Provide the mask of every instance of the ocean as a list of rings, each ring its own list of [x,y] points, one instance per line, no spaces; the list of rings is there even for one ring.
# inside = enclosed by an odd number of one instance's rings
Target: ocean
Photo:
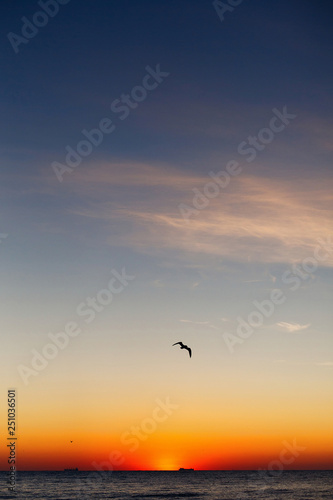
[[[267,500],[283,499],[288,500],[323,500],[333,499],[333,471],[280,471],[273,477],[269,477],[266,472],[260,475],[258,471],[199,471],[189,472],[161,471],[151,472],[147,471],[129,472],[79,472],[18,472],[16,479],[16,493],[8,492],[8,473],[0,471],[0,499],[26,499],[93,500],[111,499],[118,500],[143,499],[156,500],[179,499],[212,500],[250,500],[254,499]]]

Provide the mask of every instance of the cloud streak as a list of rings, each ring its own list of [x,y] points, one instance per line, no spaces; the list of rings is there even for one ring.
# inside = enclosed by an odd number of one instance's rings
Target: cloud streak
[[[165,165],[125,164],[114,163],[94,166],[94,175],[85,170],[75,176],[71,189],[86,192],[90,202],[83,207],[77,206],[70,212],[83,216],[119,225],[117,239],[112,238],[112,244],[131,247],[144,252],[175,250],[179,255],[198,254],[219,256],[226,260],[248,261],[270,263],[280,262],[292,263],[312,255],[318,239],[327,237],[332,231],[332,197],[328,179],[305,179],[293,184],[283,179],[270,179],[260,176],[241,174],[216,198],[211,200],[210,205],[186,222],[178,210],[179,203],[191,203],[192,188],[200,189],[207,181],[206,177],[193,175]],[[333,266],[332,253],[325,264]],[[126,191],[126,204],[124,195]]]
[[[280,322],[276,325],[292,333],[301,331],[307,329],[310,325],[311,324],[306,324],[302,325],[297,323],[294,323]]]

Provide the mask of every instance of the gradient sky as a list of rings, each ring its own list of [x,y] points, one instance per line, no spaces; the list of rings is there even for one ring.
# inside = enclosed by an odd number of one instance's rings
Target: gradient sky
[[[333,240],[332,213],[332,8],[328,2],[245,0],[221,21],[211,1],[70,1],[15,53],[7,33],[21,34],[24,15],[29,21],[40,8],[37,2],[16,0],[5,6],[0,20],[2,41],[1,72],[1,203],[0,236],[1,294],[1,390],[3,403],[9,388],[17,389],[18,443],[18,469],[25,470],[76,468],[95,470],[95,463],[110,462],[110,453],[119,450],[119,469],[176,469],[183,466],[201,469],[262,469],[278,458],[287,441],[304,448],[286,468],[331,468],[333,455],[332,404],[333,347],[332,328],[333,244],[318,253],[318,243]],[[74,148],[85,138],[81,131],[95,129],[103,118],[112,119],[115,129],[59,183],[52,166],[56,162],[65,164],[66,146]],[[81,332],[38,373],[23,381],[18,366],[31,367],[33,348],[41,353],[51,335],[62,331],[69,322],[76,322]],[[109,106],[143,82],[148,67],[170,74],[122,120]],[[76,309],[108,286],[113,270],[123,270],[135,278],[88,322]],[[213,180],[208,173],[224,171],[232,159],[242,168],[201,210],[194,210],[186,221],[180,207],[194,208],[192,198]],[[284,107],[295,117],[251,158],[243,153],[250,136],[257,136]],[[237,330],[241,317],[246,322],[257,304],[270,299],[278,288],[284,299],[247,338],[240,339]],[[193,357],[171,344],[181,340],[192,347]],[[156,409],[169,398],[174,408],[167,413]],[[7,451],[1,446],[1,469],[7,470]],[[1,404],[1,420],[6,424],[6,406]],[[140,436],[132,437],[136,427],[141,427]],[[230,350],[230,338],[239,340]]]

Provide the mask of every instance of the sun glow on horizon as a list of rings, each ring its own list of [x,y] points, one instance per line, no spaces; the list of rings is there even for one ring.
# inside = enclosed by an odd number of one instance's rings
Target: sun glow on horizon
[[[178,470],[180,466],[179,464],[179,460],[173,456],[165,455],[154,460],[154,470],[166,470],[164,471],[173,470]]]

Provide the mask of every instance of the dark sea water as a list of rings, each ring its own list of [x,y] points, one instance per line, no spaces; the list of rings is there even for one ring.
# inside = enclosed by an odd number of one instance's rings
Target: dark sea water
[[[289,471],[279,472],[274,478],[267,475],[260,476],[257,471],[228,472],[216,471],[172,472],[22,472],[17,473],[16,494],[8,491],[8,473],[0,472],[0,480],[1,484],[0,499],[16,498],[21,499],[59,499],[63,500],[80,499],[84,500],[103,499],[127,500],[134,499],[162,500],[173,499],[218,500],[247,500],[251,499],[272,500],[278,499],[293,500],[308,500],[333,499],[333,471]]]

